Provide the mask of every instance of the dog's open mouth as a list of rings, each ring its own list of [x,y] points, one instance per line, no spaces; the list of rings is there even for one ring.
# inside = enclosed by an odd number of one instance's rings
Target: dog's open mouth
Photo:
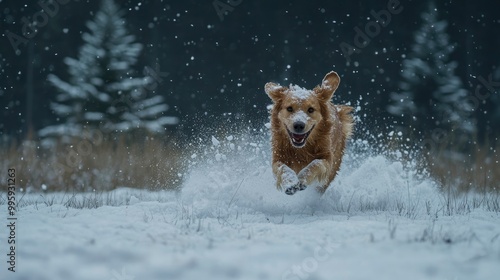
[[[304,146],[309,135],[314,127],[314,125],[308,132],[300,134],[294,133],[287,129],[288,132],[292,143],[295,147],[302,147]]]

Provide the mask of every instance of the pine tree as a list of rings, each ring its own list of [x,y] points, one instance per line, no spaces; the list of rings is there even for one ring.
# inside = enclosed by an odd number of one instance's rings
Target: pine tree
[[[470,133],[474,132],[475,127],[469,117],[471,109],[469,104],[465,102],[468,92],[464,88],[461,79],[454,73],[458,63],[450,60],[450,56],[454,49],[455,44],[450,43],[449,37],[446,32],[447,22],[443,20],[438,20],[438,14],[435,4],[431,1],[427,10],[422,15],[422,24],[419,30],[414,35],[414,42],[411,52],[403,62],[403,68],[401,73],[400,92],[391,94],[391,102],[387,109],[389,113],[401,118],[404,126],[409,127],[413,133],[422,133],[424,137],[434,128]]]
[[[92,20],[86,23],[90,32],[81,35],[85,43],[79,50],[78,58],[65,58],[64,62],[68,66],[69,78],[67,82],[52,74],[48,75],[48,80],[59,92],[51,106],[61,123],[44,128],[39,133],[40,137],[55,136],[68,136],[73,137],[81,135],[83,129],[98,129],[105,133],[114,133],[127,132],[133,130],[146,130],[153,133],[161,133],[165,132],[165,126],[177,124],[178,118],[163,115],[169,108],[164,102],[163,97],[158,95],[148,96],[148,89],[154,81],[151,77],[134,77],[133,67],[142,49],[142,44],[134,43],[135,37],[128,34],[125,26],[124,13],[112,0],[103,0],[100,9]]]

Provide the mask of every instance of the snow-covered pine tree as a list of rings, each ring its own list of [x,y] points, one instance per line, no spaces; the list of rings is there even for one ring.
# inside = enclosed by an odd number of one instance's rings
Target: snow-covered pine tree
[[[399,85],[401,91],[391,94],[391,102],[387,108],[388,112],[397,117],[401,118],[403,128],[407,128],[407,132],[420,134],[427,138],[434,128],[470,134],[475,131],[475,126],[470,117],[472,107],[466,101],[468,92],[464,88],[461,79],[454,74],[458,63],[450,60],[450,54],[454,51],[455,44],[450,43],[449,37],[446,31],[447,21],[438,19],[438,12],[434,2],[430,1],[427,11],[422,13],[422,25],[414,35],[414,42],[410,53],[407,58],[403,60],[401,73],[402,79]]]
[[[39,131],[39,135],[43,138],[55,136],[59,137],[63,136],[77,137],[81,134],[83,129],[98,129],[105,133],[117,133],[135,130],[144,130],[154,133],[164,133],[166,125],[174,125],[178,123],[178,118],[164,115],[168,108],[162,96],[153,94],[147,90],[153,81],[152,77],[134,77],[133,67],[142,49],[142,44],[134,43],[135,37],[128,34],[125,24],[124,13],[112,0],[103,0],[100,9],[92,20],[86,24],[90,32],[81,35],[85,43],[79,50],[78,58],[65,58],[64,62],[68,67],[69,81],[64,81],[55,75],[49,74],[48,80],[59,92],[51,106],[58,119],[60,124],[48,126]]]

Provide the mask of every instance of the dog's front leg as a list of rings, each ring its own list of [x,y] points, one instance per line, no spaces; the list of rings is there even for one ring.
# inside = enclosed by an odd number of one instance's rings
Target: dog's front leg
[[[291,195],[300,190],[305,189],[305,186],[302,186],[296,173],[289,167],[287,165],[280,162],[273,163],[273,172],[276,178],[277,188],[281,190],[284,190],[286,194]]]
[[[318,186],[322,186],[328,183],[329,164],[326,160],[322,159],[315,159],[299,172],[298,177],[300,184],[307,187],[313,184],[317,184]]]

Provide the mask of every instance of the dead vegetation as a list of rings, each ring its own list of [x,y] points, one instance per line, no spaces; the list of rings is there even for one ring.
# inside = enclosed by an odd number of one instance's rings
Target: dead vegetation
[[[432,154],[428,153],[426,157],[431,175],[439,181],[445,191],[450,191],[465,192],[472,191],[481,192],[500,191],[500,153],[495,147],[477,147],[465,155],[457,152],[444,152]]]
[[[78,139],[74,139],[68,142],[56,141],[49,147],[43,147],[38,141],[24,141],[20,143],[5,144],[0,147],[2,158],[0,165],[5,172],[0,173],[0,177],[7,176],[7,168],[16,168],[16,179],[17,187],[27,191],[76,191],[109,190],[121,187],[134,187],[154,190],[165,189],[176,189],[180,187],[184,170],[182,162],[181,150],[174,142],[151,136],[146,136],[139,140],[124,136],[102,136],[91,135]],[[5,177],[1,180],[6,181]]]

